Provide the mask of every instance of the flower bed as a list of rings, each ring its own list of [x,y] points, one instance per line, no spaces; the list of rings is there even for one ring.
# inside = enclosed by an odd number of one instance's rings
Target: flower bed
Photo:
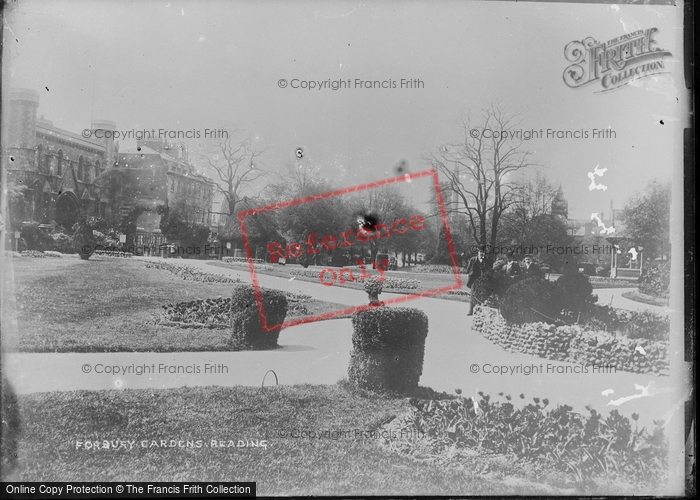
[[[124,252],[116,250],[95,250],[93,255],[109,257],[124,258],[129,258],[134,255],[130,252]]]
[[[232,298],[218,298],[197,300],[164,305],[155,319],[155,323],[167,326],[176,326],[180,328],[196,328],[225,329],[230,327],[230,311]],[[308,310],[305,304],[312,297],[307,295],[284,292],[288,302],[288,316],[303,316],[308,315]]]
[[[202,271],[194,267],[186,265],[178,265],[165,262],[147,262],[145,267],[165,270],[174,274],[183,280],[216,283],[239,283],[242,281],[237,278],[233,278]]]
[[[57,257],[58,256],[53,254],[56,252],[50,252],[52,253],[48,254],[45,252],[37,250],[25,250],[21,252],[20,252],[19,256],[21,257],[36,258]]]
[[[611,366],[618,370],[636,373],[650,373],[667,376],[669,372],[668,349],[668,342],[616,336],[607,332],[585,330],[579,325],[556,326],[543,323],[507,324],[496,309],[477,306],[472,328],[491,341],[509,351],[530,354],[548,359],[586,365]]]
[[[411,268],[411,272],[418,273],[425,273],[448,274],[454,274],[453,266],[444,265],[424,264],[423,265],[419,265],[412,269]],[[458,267],[460,274],[467,274],[467,269],[463,267]]]
[[[410,279],[390,277],[385,277],[385,279],[381,281],[384,289],[418,289],[421,285],[421,281],[414,279]],[[323,270],[309,269],[294,269],[289,273],[294,276],[301,276],[311,278],[320,279],[320,275]],[[376,275],[368,277],[355,277],[354,274],[343,272],[343,276],[345,276],[345,281],[352,282],[362,283],[367,280],[376,278]],[[340,270],[333,270],[337,273],[340,274]]]
[[[236,266],[240,266],[242,268],[249,269],[249,260],[244,258],[238,257],[222,257],[222,262]],[[274,268],[272,265],[266,264],[264,260],[260,259],[251,259],[254,264],[254,268],[257,270],[273,270]]]
[[[491,401],[490,396],[479,393],[480,398],[463,398],[440,400],[410,399],[411,409],[384,426],[388,436],[419,436],[413,439],[384,438],[380,443],[389,449],[419,458],[433,459],[437,457],[448,462],[454,462],[468,456],[465,450],[475,450],[472,454],[497,454],[536,464],[543,464],[544,468],[569,473],[578,484],[600,477],[647,485],[663,482],[668,468],[668,443],[660,425],[650,432],[633,424],[615,409],[605,418],[594,409],[590,409],[590,416],[574,413],[571,406],[566,405],[548,408],[548,399],[533,398],[533,402],[520,409],[510,402]],[[638,420],[639,415],[633,414],[632,420]]]

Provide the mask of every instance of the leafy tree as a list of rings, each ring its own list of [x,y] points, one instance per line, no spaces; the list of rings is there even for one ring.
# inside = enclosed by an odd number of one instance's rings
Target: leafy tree
[[[316,247],[321,249],[318,253],[307,255],[307,246],[299,260],[302,265],[320,264],[325,256],[337,254],[342,255],[343,249],[328,251],[321,248],[321,240],[325,235],[333,235],[337,237],[338,233],[356,227],[349,223],[350,209],[345,196],[334,196],[322,198],[320,196],[335,189],[330,181],[321,177],[319,168],[307,165],[288,163],[284,172],[278,176],[280,181],[268,187],[265,198],[269,204],[281,201],[288,201],[316,197],[313,201],[309,201],[286,207],[274,211],[275,218],[280,235],[287,241],[304,243],[310,235],[317,234]]]
[[[626,203],[622,212],[622,218],[624,225],[623,236],[630,239],[634,245],[642,246],[647,258],[662,257],[670,253],[670,220],[671,186],[669,182],[663,183],[654,181],[645,187],[644,193],[636,193]]]
[[[175,208],[164,206],[158,206],[158,213],[161,214],[160,228],[163,235],[171,242],[176,242],[186,249],[191,249],[189,252],[186,250],[182,257],[191,256],[204,256],[203,250],[208,241],[210,232],[210,228],[205,225],[186,222],[186,214]]]

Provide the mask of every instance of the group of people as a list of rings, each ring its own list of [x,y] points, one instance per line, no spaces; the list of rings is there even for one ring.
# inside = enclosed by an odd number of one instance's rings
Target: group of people
[[[505,259],[501,259],[494,263],[493,268],[494,271],[499,272],[512,279],[538,277],[543,277],[544,273],[540,267],[535,263],[531,256],[527,255],[524,257],[520,263],[515,259],[513,254],[508,254]]]
[[[535,263],[531,256],[527,255],[522,259],[522,264],[515,260],[514,254],[510,253],[505,258],[497,260],[490,268],[494,271],[503,274],[510,279],[515,280],[521,278],[544,277],[544,273],[540,267]],[[486,260],[485,248],[480,247],[476,256],[469,259],[467,266],[467,287],[471,289],[474,282],[481,276],[489,270],[489,265]],[[474,294],[471,295],[468,315],[472,316],[475,303]]]

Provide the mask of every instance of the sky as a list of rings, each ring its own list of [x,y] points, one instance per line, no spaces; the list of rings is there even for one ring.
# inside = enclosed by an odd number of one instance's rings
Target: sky
[[[249,138],[257,148],[269,148],[260,158],[261,167],[280,172],[300,146],[305,153],[301,163],[317,167],[340,188],[395,176],[395,166],[403,159],[412,173],[427,169],[424,154],[461,138],[460,117],[477,120],[482,108],[493,101],[521,118],[520,130],[588,132],[588,139],[534,138],[522,144],[551,181],[562,186],[572,218],[589,218],[592,212],[608,211],[612,199],[616,209],[653,179],[668,180],[681,168],[682,144],[678,142],[685,124],[688,99],[683,78],[682,7],[520,2],[416,1],[388,2],[76,1],[18,1],[6,9],[4,71],[8,85],[40,92],[39,113],[57,126],[80,134],[95,118],[115,121],[120,131],[161,129],[199,132],[200,139],[184,140],[192,153],[207,153],[215,141],[204,140],[205,129],[238,129],[240,139]],[[598,84],[572,89],[563,82],[566,44],[590,37],[602,42],[649,27],[657,28],[656,45],[671,52],[662,75],[648,77],[607,93]],[[306,82],[349,80],[352,88],[330,89],[291,88]],[[396,88],[355,88],[355,79],[395,83]],[[595,180],[608,188],[590,191],[589,173],[597,166],[608,170]],[[614,137],[593,139],[593,129],[614,131]],[[426,196],[424,187],[405,191],[417,201]],[[400,88],[401,79],[422,81],[418,88]],[[135,139],[119,141],[122,148],[135,145]]]

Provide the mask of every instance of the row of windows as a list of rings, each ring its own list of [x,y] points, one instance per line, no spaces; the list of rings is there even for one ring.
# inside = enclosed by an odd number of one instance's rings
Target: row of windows
[[[70,165],[70,160],[64,159],[62,150],[57,151],[57,160],[55,170],[51,160],[53,155],[48,154],[44,154],[44,150],[43,145],[39,144],[36,151],[35,167],[38,172],[50,173],[61,177],[64,173],[64,167]],[[93,182],[103,171],[100,165],[99,160],[95,162],[95,165],[91,165],[85,161],[81,154],[78,160],[77,176],[79,180],[87,182]]]
[[[180,180],[174,179],[170,179],[170,192],[184,193],[187,195],[199,198],[210,199],[214,192],[210,189],[206,189],[202,186],[198,184],[181,182]]]
[[[211,224],[212,220],[212,213],[209,211],[205,211],[201,208],[193,205],[189,205],[185,204],[185,211],[193,222],[205,224]]]

